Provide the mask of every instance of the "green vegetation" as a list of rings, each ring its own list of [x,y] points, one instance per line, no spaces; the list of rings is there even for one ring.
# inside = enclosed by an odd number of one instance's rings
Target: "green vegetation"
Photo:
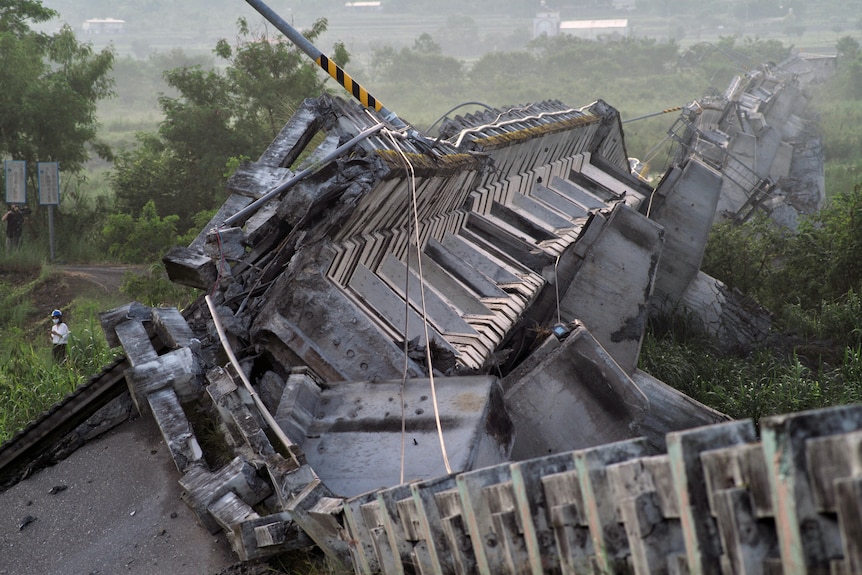
[[[5,157],[28,161],[28,179],[32,190],[37,187],[35,162],[62,162],[64,168],[72,173],[80,171],[92,152],[103,158],[110,158],[110,150],[97,139],[97,102],[111,95],[112,80],[109,75],[115,57],[109,48],[95,54],[91,46],[78,42],[71,28],[65,26],[51,36],[30,30],[28,22],[46,22],[57,14],[34,0],[17,0],[0,2],[0,56],[5,65],[0,85],[0,152]]]
[[[855,257],[862,245],[862,185],[836,195],[822,211],[801,221],[797,233],[791,234],[762,218],[740,225],[726,222],[715,227],[708,245],[702,270],[751,296],[772,311],[774,334],[763,346],[736,354],[724,352],[689,318],[654,318],[642,352],[641,368],[704,403],[737,418],[761,416],[862,401],[862,268]]]
[[[166,71],[164,76],[168,85],[179,94],[175,97],[161,96],[158,101],[164,118],[157,133],[137,132],[137,146],[124,148],[117,156],[112,177],[112,182],[118,210],[134,217],[143,217],[142,210],[145,205],[152,205],[161,217],[176,218],[175,223],[183,234],[194,225],[194,217],[201,211],[217,208],[225,199],[226,166],[232,159],[243,155],[257,157],[263,152],[305,97],[323,91],[323,80],[312,61],[289,43],[274,41],[266,30],[251,30],[245,20],[238,21],[239,35],[234,46],[223,40],[218,42],[213,52],[227,64],[221,69],[186,65]],[[305,34],[313,42],[326,28],[326,20],[319,20]],[[337,45],[332,58],[343,65],[349,60],[342,45]]]
[[[50,321],[45,310],[34,309],[32,294],[60,281],[50,267],[42,267],[32,250],[25,250],[6,257],[0,268],[3,277],[10,276],[18,281],[11,283],[0,280],[0,403],[0,442],[7,440],[16,432],[113,360],[117,351],[108,348],[98,318],[98,312],[113,306],[115,302],[107,302],[91,295],[85,299],[75,299],[65,311],[67,317],[74,318],[69,340],[67,361],[61,365],[53,364],[48,336]]]

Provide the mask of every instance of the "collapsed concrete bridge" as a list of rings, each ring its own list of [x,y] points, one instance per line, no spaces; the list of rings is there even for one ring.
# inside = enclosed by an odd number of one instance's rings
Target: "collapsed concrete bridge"
[[[649,312],[683,305],[700,312],[706,326],[731,344],[751,344],[768,330],[768,314],[699,271],[707,235],[725,186],[722,165],[695,153],[682,155],[654,189],[630,173],[619,114],[601,100],[578,110],[555,100],[449,119],[436,140],[387,129],[373,114],[340,99],[325,96],[306,101],[260,158],[241,167],[228,183],[232,195],[191,246],[171,249],[164,261],[172,280],[207,291],[188,311],[129,305],[102,315],[108,341],[123,346],[130,366],[122,373],[137,410],[156,419],[180,474],[183,498],[207,530],[226,532],[239,559],[249,561],[312,544],[357,573],[730,572],[860,572],[859,408],[853,407],[765,419],[758,438],[752,421],[732,422],[636,368]],[[202,408],[222,432],[228,463],[203,450],[189,411]]]
[[[263,461],[283,512],[309,537],[344,563],[351,556],[346,523],[333,527],[348,501],[361,501],[380,488],[458,475],[522,460],[639,438],[654,451],[664,450],[666,433],[727,420],[637,369],[637,360],[653,293],[659,284],[665,298],[680,298],[697,271],[722,181],[718,173],[694,157],[680,167],[671,187],[650,188],[630,174],[618,112],[601,101],[580,110],[552,101],[450,121],[434,147],[385,131],[373,133],[377,120],[355,105],[328,96],[306,102],[257,162],[243,166],[229,183],[233,195],[195,243],[169,252],[164,259],[172,280],[208,290],[207,303],[185,313],[191,332],[172,341],[200,341],[154,359],[143,323],[122,313],[104,323],[126,350],[134,367],[126,374],[139,410],[152,412],[163,429],[179,429],[175,454],[188,498],[206,526],[244,533],[274,519],[269,516],[240,521],[268,494],[244,487],[244,501],[234,483],[243,465],[238,458],[229,474],[208,469],[182,423],[180,405],[201,393],[192,374],[205,371],[210,398],[232,424],[234,443],[253,447],[243,461]],[[257,379],[252,386],[286,438],[278,448],[236,432],[251,423],[238,374]],[[282,191],[297,157],[308,152],[307,165],[320,164],[315,172]],[[214,355],[223,346],[243,352],[234,371],[220,369]],[[244,558],[271,551],[236,535],[237,551]],[[325,161],[340,144],[365,134],[349,152]],[[372,547],[358,550],[373,571],[383,559],[367,556]],[[221,341],[212,339],[214,318],[226,325]],[[661,222],[674,216],[673,242]],[[470,573],[473,559],[458,567]],[[139,360],[128,351],[144,349]],[[322,144],[308,146],[321,133]]]

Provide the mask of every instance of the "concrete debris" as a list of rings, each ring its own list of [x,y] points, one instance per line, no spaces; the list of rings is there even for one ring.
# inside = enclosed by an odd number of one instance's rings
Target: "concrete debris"
[[[707,97],[688,106],[669,132],[682,144],[678,149],[677,162],[692,153],[722,172],[723,183],[718,205],[717,217],[745,221],[758,210],[767,213],[778,223],[795,230],[798,216],[818,211],[825,200],[825,185],[820,137],[812,127],[813,121],[806,113],[810,98],[805,89],[810,82],[821,80],[833,72],[836,58],[802,54],[795,54],[780,64],[766,65],[735,78],[723,94]]]
[[[163,260],[173,281],[208,291],[185,312],[132,304],[102,315],[107,338],[122,344],[129,358],[125,378],[135,409],[155,418],[181,477],[182,498],[208,531],[223,531],[242,562],[313,545],[354,573],[638,573],[861,572],[862,410],[857,406],[765,418],[759,440],[752,421],[732,422],[636,368],[647,319],[655,311],[686,309],[729,346],[748,346],[766,336],[770,314],[699,270],[710,225],[717,214],[744,220],[756,210],[812,209],[820,205],[809,169],[793,168],[796,156],[812,167],[817,147],[805,134],[805,95],[796,59],[737,78],[723,97],[687,106],[672,132],[683,146],[673,164],[655,188],[630,171],[619,113],[601,100],[577,110],[555,100],[449,118],[437,139],[388,129],[359,106],[328,95],[306,101],[258,161],[244,163],[229,182],[230,198],[190,246],[171,249]],[[222,453],[204,450],[217,438]],[[205,424],[189,413],[209,414]]]
[[[183,478],[184,498],[209,530],[225,529],[239,557],[255,557],[297,546],[297,538],[272,535],[300,531],[340,562],[349,562],[345,504],[349,499],[400,485],[473,472],[522,460],[644,436],[654,450],[663,448],[666,432],[727,419],[636,370],[637,360],[668,234],[667,228],[644,214],[653,189],[630,173],[618,112],[602,101],[578,110],[555,101],[449,119],[436,146],[375,128],[375,121],[353,104],[326,96],[306,102],[257,162],[244,164],[230,182],[232,198],[190,247],[171,250],[164,260],[172,280],[208,289],[209,310],[198,303],[185,312],[185,328],[172,310],[152,310],[153,328],[138,318],[105,323],[132,353],[126,376],[136,407],[155,416]],[[209,403],[235,459],[226,468],[210,469],[193,430],[178,408],[190,401]],[[652,203],[658,212],[683,196],[719,192],[721,177],[695,157],[679,168],[684,173]],[[707,201],[702,213],[672,228],[690,235],[673,243],[694,277],[706,238],[699,228],[715,208]],[[368,133],[350,150],[299,181],[287,168],[306,151],[310,164],[332,154],[341,142]],[[264,389],[282,440],[275,441],[253,399],[237,377]],[[252,487],[254,470],[272,487],[271,496]],[[238,364],[224,369],[220,347],[238,355]],[[159,354],[149,340],[155,331],[168,350]],[[326,135],[317,149],[304,149],[318,131]],[[462,526],[445,528],[456,539]],[[274,527],[258,525],[271,515]],[[401,562],[393,546],[392,566]],[[253,529],[260,537],[240,537]]]
[[[692,530],[678,494],[699,488],[674,470],[676,436],[692,428],[711,430],[725,418],[636,369],[649,310],[687,303],[721,334],[740,345],[755,341],[768,330],[768,313],[732,303],[724,288],[698,271],[715,210],[728,201],[726,165],[744,155],[723,131],[700,129],[687,109],[688,147],[654,190],[630,171],[618,112],[601,101],[579,110],[552,101],[448,119],[434,145],[375,127],[377,121],[352,104],[327,96],[306,102],[256,163],[245,163],[229,183],[232,196],[212,222],[189,247],[172,249],[163,259],[173,281],[209,290],[210,310],[198,304],[185,312],[186,327],[170,309],[152,311],[169,351],[155,356],[144,321],[133,319],[112,326],[118,338],[135,353],[126,377],[138,410],[155,414],[183,478],[184,499],[210,531],[224,529],[241,559],[264,556],[313,541],[335,560],[361,573],[401,573],[409,563],[423,573],[522,571],[529,567],[576,569],[596,563],[615,573],[628,564],[643,573],[681,568],[717,548],[711,532]],[[187,401],[211,403],[235,459],[222,469],[210,469],[180,408]],[[264,389],[282,440],[271,443],[266,421],[237,375]],[[746,127],[787,120],[795,106],[784,103],[780,119],[744,99],[751,109]],[[765,195],[773,191],[767,175],[754,173],[751,188]],[[232,370],[219,366],[220,346],[240,356]],[[357,143],[345,155],[331,153],[352,137]],[[611,524],[620,527],[615,543],[602,540]],[[316,132],[325,135],[320,146],[307,150]],[[584,507],[585,492],[600,508]],[[310,153],[305,165],[293,166],[303,153]],[[740,142],[748,132],[742,128],[732,135]]]

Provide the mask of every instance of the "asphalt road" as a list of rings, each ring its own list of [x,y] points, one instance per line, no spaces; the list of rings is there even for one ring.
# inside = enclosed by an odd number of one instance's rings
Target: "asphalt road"
[[[112,575],[117,574],[154,575],[216,575],[237,561],[223,533],[212,535],[198,523],[194,514],[180,498],[179,473],[153,419],[145,417],[128,421],[79,449],[66,459],[37,473],[0,494],[0,575]]]

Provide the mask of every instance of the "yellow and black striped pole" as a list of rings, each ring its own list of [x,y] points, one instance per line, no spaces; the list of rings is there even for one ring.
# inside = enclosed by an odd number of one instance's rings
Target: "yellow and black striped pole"
[[[396,128],[400,129],[408,127],[395,113],[389,110],[378,100],[352,78],[340,67],[309,42],[306,38],[260,0],[245,0],[289,39],[311,58],[326,72],[366,107],[374,110],[380,113],[386,121]]]

